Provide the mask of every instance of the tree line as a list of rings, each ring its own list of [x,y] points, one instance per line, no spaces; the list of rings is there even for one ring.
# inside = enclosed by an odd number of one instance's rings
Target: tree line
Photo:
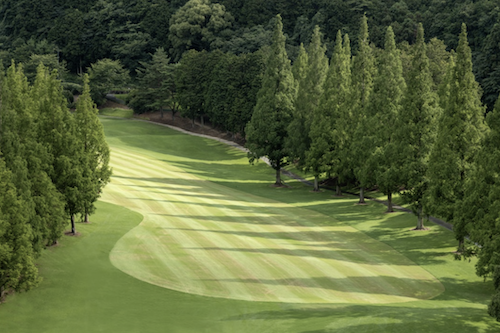
[[[46,66],[68,67],[70,73],[81,73],[101,59],[118,60],[134,76],[141,63],[150,60],[149,55],[162,47],[173,62],[178,62],[186,51],[193,49],[197,51],[209,51],[219,50],[233,54],[252,53],[269,44],[275,15],[280,13],[283,19],[288,54],[294,61],[298,54],[301,43],[308,45],[316,25],[325,33],[324,38],[329,58],[333,53],[337,30],[351,35],[353,51],[358,49],[357,38],[359,20],[366,13],[371,30],[371,41],[379,48],[384,47],[385,27],[393,26],[396,43],[415,43],[418,22],[422,22],[429,40],[434,37],[443,41],[449,50],[457,48],[461,22],[467,23],[475,75],[483,90],[483,100],[490,111],[494,107],[500,83],[498,51],[500,38],[500,7],[496,0],[467,0],[445,1],[407,0],[248,0],[244,1],[224,0],[112,0],[68,1],[46,0],[42,2],[33,0],[2,0],[0,4],[0,60],[8,67],[12,58],[25,64],[25,71],[35,73],[38,63],[42,60]]]
[[[316,176],[314,189],[318,191],[318,179],[322,174],[337,179],[338,183],[349,183],[360,188],[359,203],[364,203],[364,189],[376,186],[388,199],[388,211],[392,211],[392,194],[399,193],[417,217],[416,230],[424,229],[424,219],[431,215],[440,217],[452,224],[458,243],[457,258],[479,257],[475,269],[479,276],[492,277],[496,291],[488,308],[489,314],[500,320],[500,251],[498,219],[498,203],[500,193],[498,136],[500,131],[500,100],[496,103],[493,111],[488,113],[481,99],[481,89],[474,76],[472,66],[472,53],[469,47],[466,24],[462,25],[457,48],[441,59],[444,63],[442,75],[433,74],[430,58],[433,43],[425,43],[423,26],[419,24],[415,44],[409,49],[397,49],[393,27],[387,27],[383,50],[376,48],[370,43],[367,17],[362,18],[357,42],[359,51],[352,56],[349,35],[338,32],[332,57],[328,62],[319,27],[315,28],[308,48],[301,46],[298,57],[292,65],[287,54],[281,19],[278,15],[272,38],[272,45],[265,61],[265,69],[254,112],[246,128],[250,163],[265,155],[276,171],[276,185],[281,185],[280,169],[291,162]]]
[[[97,110],[90,96],[88,76],[84,77],[83,92],[76,103],[76,109],[72,112],[68,109],[57,71],[50,71],[41,64],[32,84],[28,82],[21,64],[17,65],[13,62],[7,71],[0,70],[0,285],[0,302],[8,290],[23,291],[36,286],[39,281],[35,260],[46,247],[56,244],[71,220],[71,229],[68,233],[75,235],[75,215],[80,215],[85,223],[95,210],[95,204],[103,188],[109,180],[111,173],[109,166],[109,150],[104,138],[102,125],[97,117]]]

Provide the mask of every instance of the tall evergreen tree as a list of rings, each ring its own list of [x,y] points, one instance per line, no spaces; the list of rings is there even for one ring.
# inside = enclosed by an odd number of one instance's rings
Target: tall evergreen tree
[[[399,51],[396,47],[392,28],[388,26],[387,30],[384,50],[380,56],[377,74],[374,79],[374,86],[367,110],[366,119],[368,126],[365,127],[365,136],[370,138],[371,147],[375,147],[373,153],[368,159],[366,166],[374,171],[376,182],[380,191],[387,195],[388,206],[387,211],[392,213],[392,194],[398,192],[401,184],[400,174],[398,173],[399,164],[396,158],[397,153],[394,138],[394,128],[401,111],[401,105],[403,94],[406,88]]]
[[[349,38],[347,34],[342,38],[341,32],[338,30],[334,51],[323,87],[323,91],[311,127],[310,135],[311,139],[311,146],[307,153],[307,162],[319,166],[320,172],[325,172],[331,177],[337,177],[337,195],[341,195],[339,181],[344,181],[350,178],[349,158],[350,154],[348,147],[353,133],[353,124],[351,116],[351,54]]]
[[[350,148],[353,155],[352,163],[355,175],[360,185],[360,195],[359,204],[365,203],[364,196],[364,188],[374,183],[374,176],[372,171],[366,162],[372,153],[371,144],[368,134],[371,126],[367,118],[369,103],[373,88],[373,79],[376,73],[375,61],[372,49],[370,45],[369,38],[367,19],[365,14],[361,21],[360,31],[358,35],[358,50],[357,55],[353,58],[352,79],[353,105],[353,117],[358,125],[355,131],[354,138]]]
[[[110,153],[109,148],[105,140],[104,131],[103,127],[98,117],[98,111],[90,96],[89,81],[88,75],[85,73],[83,92],[77,101],[76,110],[74,114],[75,119],[76,133],[79,142],[82,146],[82,156],[80,164],[82,171],[82,179],[79,191],[81,195],[84,214],[84,222],[89,222],[88,216],[95,211],[95,203],[100,196],[103,188],[109,181],[111,174],[111,170],[109,166]]]
[[[307,161],[306,155],[311,146],[311,126],[314,121],[315,114],[323,91],[323,87],[328,67],[328,60],[325,55],[326,49],[322,44],[320,29],[316,25],[307,53],[307,58],[303,54],[302,47],[299,56],[299,60],[296,66],[302,66],[298,69],[297,94],[293,118],[288,128],[288,137],[287,144],[293,157],[298,163],[299,168],[312,172],[315,178],[314,187],[315,192],[319,190],[318,179],[321,172],[320,165],[313,160]],[[301,64],[305,59],[308,64]]]
[[[266,62],[266,67],[262,81],[262,86],[258,94],[257,102],[251,119],[246,127],[248,155],[251,163],[261,157],[265,156],[269,159],[271,166],[276,170],[276,185],[282,185],[280,171],[288,162],[289,152],[285,145],[287,134],[287,128],[291,120],[294,107],[295,85],[289,60],[285,49],[285,37],[282,32],[283,27],[281,18],[278,14],[273,32],[272,43]]]
[[[426,45],[424,41],[424,32],[422,24],[418,24],[417,37],[407,81],[407,88],[403,98],[402,107],[397,122],[394,127],[394,140],[397,157],[395,164],[399,168],[398,172],[404,189],[402,196],[405,202],[409,204],[413,212],[417,217],[417,224],[416,229],[420,230],[424,228],[423,219],[423,202],[424,194],[428,187],[427,171],[429,155],[435,140],[437,120],[441,112],[438,97],[433,86],[433,81],[427,56]]]
[[[3,158],[0,158],[0,302],[6,290],[13,289],[17,291],[28,290],[37,285],[39,281],[38,272],[34,263],[34,255],[30,241],[30,236],[32,231],[28,223],[29,213],[25,208],[25,203],[18,194],[13,183],[12,174],[6,167]]]
[[[0,143],[3,148],[4,156],[7,167],[14,173],[14,183],[25,203],[25,209],[28,213],[28,221],[32,229],[32,242],[35,253],[39,254],[44,247],[53,243],[61,236],[64,227],[63,204],[62,197],[57,191],[47,173],[50,158],[47,149],[38,139],[38,113],[33,100],[32,93],[29,88],[21,67],[13,64],[9,69],[2,85],[2,105],[0,112],[2,118]]]
[[[456,52],[456,64],[452,69],[447,96],[443,96],[445,100],[443,113],[438,124],[438,132],[436,142],[431,152],[429,163],[429,198],[426,205],[430,214],[438,215],[454,225],[454,230],[461,247],[467,233],[464,226],[460,224],[457,215],[465,193],[465,181],[471,172],[475,156],[480,146],[481,140],[487,129],[484,122],[484,115],[485,109],[481,102],[480,89],[474,77],[472,70],[471,51],[468,45],[466,27],[463,23],[458,46]]]
[[[79,189],[82,185],[82,166],[80,165],[82,153],[81,145],[75,131],[76,130],[72,114],[68,110],[66,101],[62,93],[61,83],[57,78],[57,71],[50,72],[44,67],[40,65],[32,91],[34,103],[38,113],[38,139],[47,149],[50,156],[48,170],[48,174],[57,189],[64,196],[65,210],[72,223],[72,233],[75,234],[74,216],[78,213],[84,213],[82,194]]]
[[[498,255],[500,251],[500,226],[497,221],[500,214],[500,207],[498,203],[500,199],[500,147],[498,143],[500,139],[500,98],[493,111],[488,113],[487,120],[490,130],[485,136],[476,160],[473,171],[466,184],[463,201],[459,208],[456,219],[457,223],[464,232],[469,235],[470,241],[465,244],[461,254],[465,257],[477,256],[476,269],[476,275],[484,277],[492,276],[495,290],[491,302],[488,307],[489,314],[500,321],[500,259]]]

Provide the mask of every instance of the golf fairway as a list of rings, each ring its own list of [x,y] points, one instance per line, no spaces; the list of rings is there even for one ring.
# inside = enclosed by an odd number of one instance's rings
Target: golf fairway
[[[250,194],[202,178],[181,168],[182,162],[203,163],[186,156],[170,155],[168,150],[157,149],[153,152],[136,148],[122,149],[121,140],[127,141],[126,137],[117,135],[111,141],[113,176],[103,195],[102,200],[129,208],[143,215],[142,223],[122,237],[116,244],[110,254],[112,264],[124,272],[140,280],[177,291],[212,297],[251,301],[298,303],[356,303],[360,304],[394,303],[433,298],[444,291],[444,287],[434,276],[389,246],[333,218],[314,211]],[[235,152],[241,159],[245,153]]]

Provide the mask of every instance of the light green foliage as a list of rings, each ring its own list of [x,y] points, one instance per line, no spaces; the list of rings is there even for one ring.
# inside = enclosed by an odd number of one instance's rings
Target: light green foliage
[[[119,60],[102,59],[88,67],[89,83],[92,98],[96,104],[100,105],[104,102],[106,94],[110,92],[114,88],[121,88],[130,80],[128,71],[124,69]]]
[[[234,19],[231,14],[226,11],[224,6],[217,3],[213,3],[209,0],[189,0],[185,5],[175,12],[170,19],[169,38],[172,44],[174,54],[176,60],[180,59],[183,53],[188,50],[193,49],[198,51],[216,49],[220,43],[220,34],[225,30],[230,28]]]
[[[29,88],[21,67],[11,65],[2,86],[2,101],[1,116],[3,120],[2,127],[1,143],[7,167],[14,173],[14,184],[25,203],[25,210],[33,232],[31,236],[34,251],[38,254],[45,246],[54,242],[62,235],[62,229],[64,225],[64,205],[61,195],[57,191],[48,175],[51,157],[47,147],[43,145],[39,139],[40,132],[39,125],[39,111],[36,106],[33,92]]]
[[[68,216],[84,212],[81,196],[79,189],[82,183],[82,166],[80,165],[82,154],[82,143],[76,135],[76,129],[73,117],[68,110],[65,98],[62,94],[62,87],[55,71],[49,74],[48,70],[40,65],[38,72],[32,91],[34,104],[38,112],[38,125],[39,129],[38,136],[38,141],[42,143],[47,149],[50,156],[47,169],[48,174],[58,191],[63,195],[65,204],[65,209]]]
[[[446,46],[443,41],[438,39],[434,37],[426,44],[427,56],[429,60],[429,70],[431,74],[434,85],[434,89],[437,89],[442,83],[446,74],[446,70],[450,57],[450,52],[446,51]]]
[[[417,229],[423,229],[423,204],[424,194],[428,187],[427,171],[429,155],[435,140],[437,120],[442,111],[439,105],[439,100],[435,90],[429,63],[427,46],[424,42],[424,33],[422,25],[418,25],[417,40],[413,52],[407,80],[407,88],[403,98],[402,105],[398,118],[394,125],[394,149],[396,153],[394,163],[394,167],[398,168],[400,183],[404,188],[402,196],[417,217]]]
[[[37,285],[39,281],[38,272],[34,263],[34,255],[30,241],[31,229],[28,223],[29,213],[25,208],[25,202],[19,197],[14,185],[11,172],[7,169],[3,159],[0,159],[0,301],[2,300],[4,291],[11,289],[18,291],[28,290]]]
[[[398,191],[401,184],[399,171],[400,163],[396,160],[397,152],[394,137],[395,126],[402,108],[401,104],[403,95],[406,89],[406,84],[403,78],[402,64],[399,51],[396,47],[392,28],[388,27],[386,35],[385,47],[379,58],[377,74],[374,79],[374,86],[368,106],[365,120],[368,126],[364,127],[365,144],[364,148],[373,151],[365,166],[373,170],[376,183],[381,191],[388,196],[388,212],[392,211],[392,194]]]
[[[353,122],[351,111],[351,56],[350,41],[347,33],[342,40],[342,33],[338,31],[334,51],[323,87],[324,91],[320,99],[311,127],[310,135],[311,139],[311,146],[307,153],[307,161],[318,168],[321,172],[325,172],[332,177],[336,177],[343,182],[351,177],[348,164],[351,154],[349,150],[349,144],[353,137],[355,122]]]
[[[246,127],[247,139],[247,146],[249,152],[250,163],[266,155],[276,172],[276,184],[281,186],[280,169],[288,163],[287,159],[289,152],[285,145],[287,134],[287,128],[292,118],[296,90],[290,63],[285,48],[285,36],[283,35],[281,18],[278,14],[273,34],[273,42],[266,60],[266,65],[261,88],[258,94],[257,101],[251,120]]]
[[[95,203],[99,198],[104,187],[109,181],[111,174],[111,170],[109,166],[110,153],[109,148],[105,140],[103,127],[98,117],[98,111],[90,96],[89,81],[87,73],[84,77],[84,87],[82,95],[78,99],[74,116],[77,140],[83,150],[79,162],[82,174],[82,178],[79,184],[78,189],[81,199],[80,203],[83,207],[85,222],[88,222],[88,215],[95,212]]]
[[[448,88],[444,90],[441,103],[444,107],[443,113],[439,120],[437,139],[430,156],[429,167],[429,197],[427,203],[429,213],[439,216],[454,224],[457,239],[462,240],[466,236],[466,232],[461,224],[457,224],[457,212],[462,204],[462,200],[465,193],[465,179],[470,176],[475,156],[480,146],[481,140],[487,129],[484,123],[484,113],[485,109],[482,105],[479,86],[476,81],[472,72],[471,51],[468,45],[466,28],[463,24],[459,44],[456,51],[455,65],[451,68],[448,77],[445,82]]]

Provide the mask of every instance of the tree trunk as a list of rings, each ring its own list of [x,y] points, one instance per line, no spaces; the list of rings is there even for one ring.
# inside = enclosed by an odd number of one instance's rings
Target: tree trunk
[[[71,216],[71,231],[74,236],[76,234],[75,221],[75,217],[73,213]]]
[[[341,188],[340,186],[338,176],[335,181],[336,189],[336,196],[342,196]]]
[[[160,110],[161,115],[160,118],[163,119],[164,113],[163,107],[161,107]]]
[[[360,190],[359,196],[359,200],[358,204],[365,204],[364,191],[364,187],[361,187]]]
[[[204,127],[204,116],[200,116],[201,126]]]
[[[462,253],[463,253],[464,249],[464,242],[463,237],[460,241],[459,239],[459,243],[458,247],[457,252]]]
[[[175,120],[175,112],[172,108],[172,122],[176,121]]]
[[[422,214],[422,208],[420,205],[417,212],[417,223],[416,230],[423,230],[424,228],[424,226]]]
[[[280,161],[277,161],[276,170],[276,181],[275,185],[277,186],[281,186],[282,185],[281,180],[281,165]]]
[[[84,223],[89,223],[89,215],[86,209],[85,212],[85,216]]]
[[[394,211],[393,208],[392,197],[392,193],[389,193],[387,196],[388,202],[387,209],[387,213],[393,212]]]
[[[314,186],[313,191],[318,192],[319,190],[319,178],[316,174],[314,177]]]

